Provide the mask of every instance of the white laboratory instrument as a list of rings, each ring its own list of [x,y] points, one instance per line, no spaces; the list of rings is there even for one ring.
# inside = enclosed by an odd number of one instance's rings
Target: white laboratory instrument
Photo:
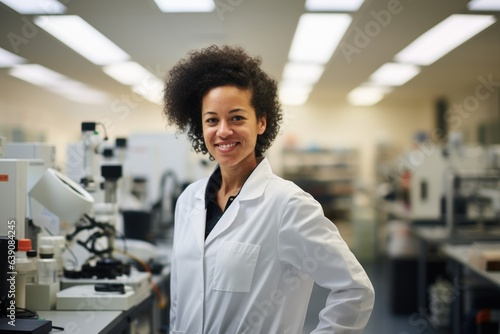
[[[144,300],[149,296],[150,292],[149,290],[145,293],[136,293],[131,286],[125,285],[123,287],[123,292],[113,291],[96,291],[96,286],[102,286],[100,282],[95,285],[78,285],[62,290],[57,293],[57,310],[75,310],[80,311],[89,310],[93,311],[106,310],[127,310],[138,304]]]
[[[39,180],[47,169],[55,167],[55,146],[44,143],[12,143],[10,142],[5,145],[6,149],[6,158],[28,161],[27,186],[24,196],[26,197],[26,218],[31,219],[35,226],[43,227],[55,234],[59,232],[59,218],[47,211],[39,202],[27,195],[33,187]],[[32,239],[35,246],[37,245],[36,236],[32,233],[38,233],[35,229],[31,230],[27,230],[25,236]]]
[[[49,168],[45,172],[41,178],[31,190],[30,195],[49,210],[69,224],[74,224],[87,213],[91,212],[94,201],[93,197],[79,185],[63,174],[53,169]]]
[[[9,235],[9,229],[13,227],[15,232],[15,238],[20,239],[25,238],[25,225],[27,201],[26,200],[26,192],[27,186],[29,161],[16,159],[0,159],[0,236],[5,236]]]

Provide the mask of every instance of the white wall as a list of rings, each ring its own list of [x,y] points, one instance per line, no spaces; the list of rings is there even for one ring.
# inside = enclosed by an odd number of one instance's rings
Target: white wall
[[[357,108],[349,106],[333,109],[323,106],[286,107],[282,131],[268,154],[274,169],[279,173],[281,169],[281,149],[293,141],[297,146],[304,147],[318,146],[323,147],[354,147],[360,151],[360,166],[359,175],[361,185],[370,187],[374,181],[374,156],[377,143],[383,141],[390,141],[401,149],[412,148],[412,136],[418,131],[432,131],[435,127],[435,100],[404,104],[398,107],[387,107],[377,106],[366,108]],[[161,107],[147,102],[138,102],[120,97],[103,106],[87,106],[74,104],[43,92],[35,93],[25,96],[17,96],[13,94],[6,94],[0,97],[0,134],[16,126],[30,133],[44,133],[46,142],[56,144],[58,164],[63,165],[65,160],[66,144],[78,141],[80,137],[80,125],[82,121],[97,121],[105,123],[108,128],[110,139],[134,133],[174,131],[166,128],[166,122],[161,113]],[[468,132],[473,140],[477,139],[476,129],[478,124],[487,119],[498,119],[499,108],[498,103],[499,99],[498,88],[487,98],[477,99],[478,105],[473,105],[476,87],[469,87],[449,98],[451,108],[457,105],[470,103],[469,111],[460,113],[452,111],[449,117],[454,128]]]
[[[12,94],[6,94],[0,97],[0,135],[11,137],[11,133],[14,128],[22,129],[28,136],[29,141],[38,141],[41,133],[47,143],[56,145],[56,159],[58,166],[63,169],[66,158],[66,147],[68,143],[74,143],[79,141],[81,137],[81,123],[84,121],[101,122],[105,124],[108,131],[108,135],[113,144],[116,137],[122,137],[134,132],[157,132],[174,131],[171,129],[167,129],[165,120],[161,117],[161,106],[142,101],[136,102],[119,98],[112,100],[106,105],[84,105],[70,102],[49,93],[35,92],[33,94],[21,96]]]
[[[281,147],[291,141],[302,147],[351,147],[359,150],[359,177],[360,185],[369,187],[374,183],[375,161],[375,151],[377,143],[389,141],[402,148],[411,146],[414,133],[418,131],[429,131],[433,125],[433,104],[422,104],[418,106],[408,106],[397,108],[386,108],[378,107],[362,108],[346,107],[334,110],[322,107],[290,107],[286,109],[283,135],[279,138]]]

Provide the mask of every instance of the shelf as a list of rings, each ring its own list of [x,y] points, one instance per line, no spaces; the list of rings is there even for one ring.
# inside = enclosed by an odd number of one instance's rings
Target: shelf
[[[325,212],[334,214],[334,211],[342,211],[350,213],[352,205],[352,200],[355,190],[355,182],[357,173],[358,155],[357,150],[344,148],[338,149],[334,148],[330,149],[325,148],[321,149],[292,149],[288,148],[283,150],[283,173],[285,178],[295,182],[299,186],[314,197],[322,205]]]

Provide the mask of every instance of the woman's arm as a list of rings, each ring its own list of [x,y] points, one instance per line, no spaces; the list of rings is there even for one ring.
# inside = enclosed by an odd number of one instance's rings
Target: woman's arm
[[[362,333],[368,321],[372,311],[374,302],[374,292],[373,287],[367,275],[340,235],[335,225],[325,217],[320,204],[308,194],[303,192],[298,192],[290,198],[284,210],[279,235],[279,246],[281,260],[286,261],[311,276],[318,285],[330,290],[325,306],[319,314],[319,326],[312,332],[315,334]]]

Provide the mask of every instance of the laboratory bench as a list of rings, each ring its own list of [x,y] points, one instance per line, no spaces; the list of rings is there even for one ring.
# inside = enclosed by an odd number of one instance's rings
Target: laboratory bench
[[[64,310],[37,311],[39,317],[47,320],[51,320],[53,326],[62,327],[63,331],[53,329],[50,333],[74,334],[83,333],[116,334],[143,333],[161,333],[168,325],[168,302],[163,309],[158,308],[159,297],[153,289],[148,297],[136,305],[125,311],[82,310],[68,311]],[[152,276],[152,280],[159,288],[163,295],[167,295],[167,302],[170,276],[170,267],[165,267],[161,274]]]
[[[471,226],[455,228],[451,230],[444,226],[412,226],[411,231],[414,236],[418,239],[419,245],[419,252],[417,260],[417,298],[418,312],[427,314],[426,315],[437,330],[443,325],[433,321],[430,311],[432,307],[429,295],[429,288],[439,277],[447,278],[455,286],[452,291],[457,292],[455,285],[459,284],[461,277],[460,272],[462,269],[456,266],[459,263],[470,267],[465,258],[459,256],[450,250],[459,250],[470,249],[471,245],[477,242],[500,242],[500,229],[494,228],[479,229]],[[462,307],[460,301],[463,295],[459,295],[456,302],[452,303],[452,309],[453,315],[450,324],[454,334],[460,333],[457,328],[463,327],[457,323],[463,324],[463,315],[457,310]],[[462,259],[458,262],[449,261],[449,259]],[[474,286],[481,283],[474,280]]]
[[[439,251],[441,246],[446,244],[465,245],[480,241],[500,241],[500,229],[496,228],[489,228],[482,230],[475,227],[460,227],[450,231],[446,226],[413,226],[411,230],[419,241],[418,270],[418,289],[419,293],[418,302],[419,308],[429,309],[427,294],[429,283],[433,281],[435,277],[443,273],[445,262]],[[438,268],[433,275],[429,275],[428,268],[434,264],[437,268],[442,264],[441,272]]]
[[[440,249],[441,251],[451,264],[451,273],[453,288],[452,292],[453,296],[451,300],[451,314],[450,333],[455,334],[466,334],[467,330],[464,325],[467,315],[465,311],[466,304],[481,303],[481,307],[488,308],[500,308],[500,271],[487,271],[478,267],[470,262],[470,254],[474,249],[475,245],[457,245],[445,244]],[[481,289],[486,297],[480,302],[467,295],[468,291],[477,290]]]

